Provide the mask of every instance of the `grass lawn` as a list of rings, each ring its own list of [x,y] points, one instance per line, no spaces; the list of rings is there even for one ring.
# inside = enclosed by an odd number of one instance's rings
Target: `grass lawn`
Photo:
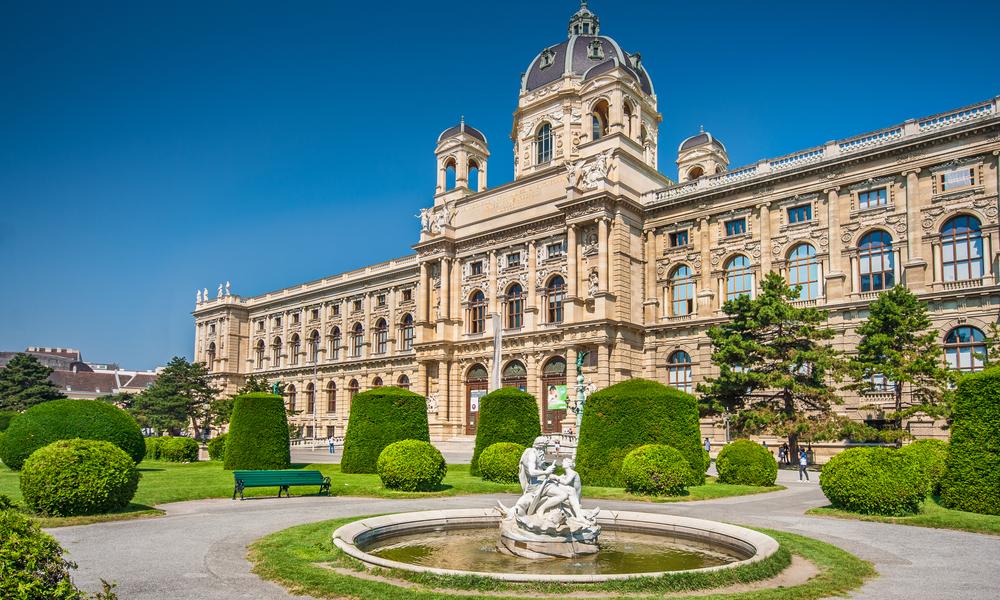
[[[362,580],[324,565],[356,570],[358,563],[333,546],[330,535],[337,527],[361,517],[314,523],[293,527],[267,536],[251,544],[249,558],[254,565],[253,572],[265,579],[277,582],[295,593],[321,598],[364,598],[374,600],[462,600],[482,597],[479,592],[490,592],[493,599],[516,598],[526,600],[537,595],[547,598],[583,593],[589,598],[617,598],[626,593],[632,598],[662,598],[666,593],[706,589],[706,594],[689,597],[737,600],[804,600],[840,595],[858,587],[876,573],[870,564],[832,545],[809,538],[770,530],[761,530],[777,539],[783,548],[773,557],[745,568],[704,573],[688,573],[597,584],[516,584],[469,576],[453,577],[380,570],[379,574],[406,581],[407,588],[384,581]],[[781,571],[788,563],[793,553],[808,559],[820,569],[820,573],[806,583],[794,587],[750,591],[734,594],[711,593],[709,589],[767,579]]]
[[[943,507],[933,498],[929,498],[924,502],[921,512],[915,515],[902,517],[892,517],[876,515],[868,515],[837,509],[830,506],[816,508],[809,510],[806,514],[819,516],[917,526],[930,528],[951,529],[996,535],[1000,535],[1000,516],[988,515],[954,510]]]
[[[43,526],[73,525],[117,518],[132,518],[160,514],[152,507],[164,503],[198,499],[231,497],[233,490],[233,472],[223,470],[221,461],[209,461],[187,464],[153,461],[143,461],[139,466],[141,477],[138,490],[132,504],[123,513],[66,519],[44,519]],[[337,464],[295,465],[295,468],[318,469],[331,478],[331,495],[341,495],[401,498],[496,493],[520,493],[519,484],[498,484],[484,481],[469,474],[469,465],[449,465],[447,475],[438,490],[431,492],[402,492],[384,489],[377,475],[343,474]],[[766,488],[720,484],[710,478],[705,485],[690,488],[688,494],[683,496],[656,498],[630,495],[620,488],[584,487],[583,494],[588,499],[645,500],[661,502],[692,501],[773,491],[783,489],[780,485]],[[0,494],[5,494],[18,503],[22,501],[16,472],[0,466]],[[254,488],[245,491],[246,496],[277,496],[277,488]],[[316,488],[292,488],[292,493],[298,495],[316,494]]]

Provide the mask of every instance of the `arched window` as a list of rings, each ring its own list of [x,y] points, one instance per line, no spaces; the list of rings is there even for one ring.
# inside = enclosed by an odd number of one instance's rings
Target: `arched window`
[[[214,366],[216,358],[216,344],[213,342],[209,344],[207,352],[207,358],[206,362],[207,370],[210,371],[214,370]]]
[[[890,288],[894,286],[894,261],[891,236],[887,232],[881,231],[874,231],[864,235],[859,244],[859,259],[860,287],[862,292],[876,291]]]
[[[364,330],[363,326],[360,322],[355,324],[351,334],[351,357],[357,358],[362,356],[362,350],[364,343]]]
[[[375,325],[375,330],[373,336],[374,354],[384,354],[387,350],[388,330],[388,326],[385,319],[380,318]]]
[[[687,177],[690,180],[698,179],[704,175],[704,169],[700,166],[695,166],[688,170]]]
[[[725,264],[726,298],[727,301],[735,299],[743,295],[752,295],[753,283],[753,275],[750,266],[749,259],[743,255],[737,255],[732,258]]]
[[[301,350],[301,343],[298,334],[293,334],[289,344],[289,365],[297,365],[299,360],[299,354]]]
[[[296,388],[294,385],[288,385],[286,389],[286,401],[288,408],[289,412],[296,412],[296,401],[297,397]]]
[[[401,349],[405,351],[412,349],[415,337],[415,333],[412,314],[406,313],[401,320],[400,334],[401,344]]]
[[[505,327],[509,329],[520,329],[523,325],[524,301],[522,285],[514,282],[507,290],[505,297]]]
[[[947,282],[979,279],[983,277],[984,270],[983,253],[983,242],[980,222],[977,218],[967,215],[962,215],[949,219],[942,228],[941,236],[943,279]]]
[[[799,300],[809,300],[818,298],[820,294],[819,273],[819,263],[816,257],[816,252],[813,246],[804,242],[795,246],[789,254],[788,261],[789,285],[794,286],[800,286]]]
[[[523,391],[526,390],[527,380],[527,373],[525,365],[519,360],[512,360],[503,369],[501,375],[501,383],[502,387],[512,387],[520,389]]]
[[[631,102],[625,101],[623,105],[623,124],[625,133],[628,137],[632,138],[632,119],[634,111]]]
[[[383,386],[383,381],[381,377],[376,376],[373,380],[372,383],[372,387],[374,388],[378,388]]]
[[[479,289],[470,294],[468,312],[469,328],[469,332],[473,334],[483,333],[485,329],[486,303],[485,295]]]
[[[353,401],[354,397],[359,391],[360,387],[358,382],[356,379],[352,379],[349,383],[348,388],[349,397],[349,401]]]
[[[326,392],[327,398],[327,412],[332,414],[336,413],[337,388],[335,381],[330,381],[327,386]]]
[[[315,388],[313,383],[308,383],[305,390],[307,406],[306,411],[309,414],[314,414],[316,409],[315,402]]]
[[[984,333],[979,329],[971,326],[959,326],[949,331],[945,338],[944,346],[947,366],[952,369],[962,372],[973,372],[982,370],[987,352]]]
[[[692,383],[692,364],[690,356],[687,352],[680,350],[671,354],[668,360],[668,385],[685,392],[691,393],[693,388]]]
[[[264,340],[259,340],[256,347],[256,357],[255,357],[257,369],[262,369],[264,366],[265,352],[266,354],[265,344]]]
[[[685,265],[680,265],[674,269],[670,276],[670,290],[671,312],[671,316],[681,316],[693,314],[694,310],[695,285],[690,268]]]
[[[331,332],[330,345],[331,343],[330,354],[332,360],[338,360],[340,357],[340,351],[342,344],[342,335],[339,327],[334,327]]]
[[[566,290],[565,281],[562,276],[557,275],[551,278],[545,290],[546,318],[546,322],[551,323],[561,323],[564,318],[564,302]]]
[[[592,141],[597,140],[608,134],[608,124],[609,106],[606,100],[600,100],[595,104],[591,114],[592,130]]]
[[[320,333],[314,330],[310,335],[309,342],[308,356],[311,363],[316,363],[318,361],[320,346]]]
[[[536,164],[540,165],[552,161],[552,129],[550,123],[543,123],[538,130],[536,134],[535,141]]]
[[[272,359],[273,367],[277,368],[281,366],[282,341],[280,337],[276,337],[274,341],[272,347]]]
[[[471,158],[468,163],[468,177],[467,181],[469,189],[473,191],[479,191],[479,186],[480,168],[478,162]]]
[[[400,375],[397,381],[397,386],[403,389],[410,389],[410,381],[407,375],[403,374],[404,375]]]
[[[445,190],[450,190],[455,188],[456,184],[456,164],[454,158],[448,158],[444,166],[445,172]]]

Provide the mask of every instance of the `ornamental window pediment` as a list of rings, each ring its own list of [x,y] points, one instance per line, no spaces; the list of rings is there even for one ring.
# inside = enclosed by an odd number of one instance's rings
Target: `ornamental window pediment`
[[[956,159],[930,168],[932,191],[932,201],[952,200],[970,195],[979,194],[985,192],[984,179],[984,170],[985,156],[979,155]]]
[[[791,229],[808,229],[818,224],[819,208],[819,193],[809,193],[794,196],[777,202],[779,231],[787,231]]]

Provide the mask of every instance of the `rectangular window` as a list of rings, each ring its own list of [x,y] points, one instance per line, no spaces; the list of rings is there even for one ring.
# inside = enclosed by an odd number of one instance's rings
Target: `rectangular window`
[[[506,258],[506,264],[508,268],[520,266],[521,258],[520,252],[514,252],[508,254]]]
[[[560,257],[564,255],[563,245],[560,241],[556,243],[546,245],[546,254],[548,258]]]
[[[320,318],[320,314],[318,309],[312,309],[311,312],[311,320],[315,321],[319,319]]]
[[[257,330],[259,331],[263,331],[265,326],[265,325],[264,321],[258,321],[257,324]]]
[[[885,206],[888,204],[887,199],[887,192],[886,188],[878,188],[880,189],[864,191],[858,194],[859,208],[862,209],[874,208],[880,206]]]
[[[209,325],[209,333],[212,334],[216,333],[216,325],[213,323]]]
[[[471,275],[481,275],[483,272],[483,261],[475,261],[470,264],[470,271]]]
[[[673,247],[685,246],[689,244],[689,238],[687,229],[682,231],[671,232],[669,235],[670,246]]]
[[[282,325],[282,321],[281,317],[275,317],[274,320],[274,326],[279,329]]]
[[[339,304],[335,304],[334,306],[333,304],[332,310],[333,316],[339,316],[340,314],[340,306]]]
[[[790,207],[788,210],[788,220],[789,224],[800,223],[810,221],[812,220],[812,204],[800,205],[802,206]]]
[[[746,218],[741,218],[728,221],[725,222],[725,228],[726,236],[734,236],[741,235],[746,233]]]
[[[359,299],[353,301],[353,303],[352,307],[354,312],[360,312],[362,309],[362,301]]]
[[[402,291],[402,298],[403,302],[408,302],[412,300],[412,290],[408,289],[406,289]]]
[[[377,306],[382,307],[386,305],[386,295],[384,294],[380,294],[378,295],[377,296]]]
[[[300,315],[298,313],[294,313],[292,317],[292,323],[294,324],[298,324],[300,319]]]
[[[964,167],[943,172],[939,175],[941,192],[951,191],[976,185],[974,168],[968,168]]]

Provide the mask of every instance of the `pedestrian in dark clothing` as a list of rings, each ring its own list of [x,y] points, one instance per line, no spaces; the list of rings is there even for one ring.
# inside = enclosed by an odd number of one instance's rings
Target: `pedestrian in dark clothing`
[[[806,450],[800,450],[799,459],[799,477],[800,483],[805,477],[805,481],[809,481],[809,477],[807,469],[808,463],[808,456]]]

